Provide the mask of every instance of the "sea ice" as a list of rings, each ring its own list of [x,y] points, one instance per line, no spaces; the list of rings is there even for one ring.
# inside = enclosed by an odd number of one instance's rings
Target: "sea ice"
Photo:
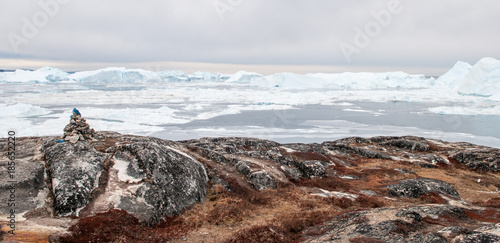
[[[335,112],[349,115],[353,119],[362,116],[371,118],[391,116],[395,112],[389,107],[380,108],[386,104],[393,104],[398,113],[441,116],[446,119],[464,115],[488,115],[488,124],[500,114],[500,61],[493,58],[483,58],[472,66],[464,62],[457,62],[452,69],[437,79],[400,72],[323,73],[297,74],[287,72],[267,75],[243,71],[232,74],[197,72],[190,74],[179,71],[151,71],[111,67],[99,70],[68,73],[55,68],[45,67],[34,71],[18,70],[11,72],[0,72],[0,121],[3,129],[17,128],[23,136],[48,135],[60,135],[69,115],[66,111],[77,106],[93,128],[97,130],[107,130],[144,135],[163,134],[170,129],[179,129],[168,134],[182,139],[191,136],[213,135],[222,136],[276,136],[280,139],[304,139],[310,141],[341,136],[357,135],[361,136],[403,134],[425,134],[421,128],[397,128],[397,132],[391,133],[392,126],[381,129],[367,123],[367,127],[356,125],[336,131],[335,126],[326,128],[298,126],[294,128],[266,127],[262,124],[237,124],[213,125],[216,117],[237,115],[244,116],[245,111],[279,111],[297,109],[306,109],[310,105],[321,105],[333,108],[307,112]],[[447,133],[450,137],[489,141],[495,145],[499,143],[494,139],[485,138],[484,134],[471,138],[476,131],[460,136]],[[178,128],[191,123],[207,125],[203,127],[196,127],[189,131]],[[359,107],[362,102],[377,103],[372,107]],[[418,104],[423,109],[415,110],[413,104]]]

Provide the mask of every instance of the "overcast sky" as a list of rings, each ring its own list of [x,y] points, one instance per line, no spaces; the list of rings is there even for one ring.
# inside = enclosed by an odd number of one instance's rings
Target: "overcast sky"
[[[0,0],[0,68],[32,68],[47,65],[74,70],[88,69],[119,65],[134,68],[199,70],[224,72],[240,69],[265,73],[277,71],[304,72],[357,71],[393,71],[400,70],[431,75],[439,75],[453,66],[456,61],[461,60],[473,64],[481,58],[488,56],[500,59],[500,0],[415,0],[411,1],[385,0],[348,1],[332,0],[153,0],[146,1],[120,0],[44,0],[34,1]]]

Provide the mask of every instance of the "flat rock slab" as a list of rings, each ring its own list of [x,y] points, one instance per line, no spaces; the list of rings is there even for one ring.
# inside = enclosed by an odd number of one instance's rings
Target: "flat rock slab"
[[[443,181],[433,179],[425,178],[418,179],[413,179],[401,181],[400,183],[394,184],[387,187],[389,190],[389,194],[393,196],[400,197],[415,198],[419,198],[423,194],[430,193],[432,192],[442,194],[456,198],[460,198],[460,196],[456,190],[449,184]]]

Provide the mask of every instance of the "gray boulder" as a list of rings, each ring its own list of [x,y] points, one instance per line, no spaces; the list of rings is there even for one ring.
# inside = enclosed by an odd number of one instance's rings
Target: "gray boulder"
[[[31,210],[43,205],[45,202],[44,200],[48,193],[48,190],[44,182],[44,162],[41,154],[38,150],[42,144],[43,138],[17,138],[15,154],[14,174],[9,173],[9,159],[6,152],[0,154],[0,202],[2,206],[0,208],[0,213],[9,215],[11,209],[15,209],[17,214]],[[8,140],[2,138],[0,141],[0,151],[7,151],[8,144]],[[11,208],[9,203],[14,203]]]
[[[248,175],[251,171],[251,169],[249,165],[248,166],[248,162],[244,161],[241,161],[239,162],[235,165],[237,170],[242,174],[244,175]]]
[[[106,154],[98,151],[87,141],[80,141],[74,144],[66,142],[57,142],[57,139],[52,139],[45,144],[42,148],[48,169],[48,174],[51,179],[51,185],[54,196],[54,208],[56,213],[61,216],[73,215],[77,215],[78,211],[84,208],[90,201],[92,192],[98,188],[99,184],[99,177],[104,170],[104,163],[107,157]]]
[[[272,189],[276,189],[277,187],[276,182],[274,178],[269,172],[265,171],[258,171],[251,173],[248,177],[249,182],[258,190]]]
[[[321,161],[308,161],[298,162],[299,161],[295,162],[295,166],[301,171],[302,175],[302,177],[310,179],[312,178],[325,176],[324,175],[326,174],[325,167]]]
[[[500,242],[500,236],[494,234],[477,232],[473,232],[473,233],[458,236],[451,241],[453,243],[496,243]]]
[[[447,183],[443,181],[433,179],[425,178],[421,178],[419,179],[411,179],[402,181],[399,183],[387,186],[389,190],[389,194],[396,197],[419,198],[423,194],[429,193],[433,192],[442,194],[456,198],[460,198],[458,193],[452,186]]]
[[[113,209],[123,209],[145,222],[152,224],[160,222],[165,215],[170,216],[179,214],[185,209],[197,203],[205,200],[208,178],[203,164],[177,148],[174,142],[148,137],[124,136],[102,133],[98,142],[79,141],[74,144],[67,142],[58,142],[54,139],[46,143],[43,149],[47,163],[54,199],[54,210],[59,215],[87,216]]]
[[[436,224],[431,220],[443,218],[448,219],[439,223],[447,226],[452,225],[469,220],[462,209],[457,207],[446,205],[427,205],[425,206],[418,206],[400,209],[396,208],[382,208],[361,210],[342,214],[320,225],[307,229],[303,233],[304,242],[407,242],[418,243],[422,242],[433,243],[441,243],[448,242],[446,238],[439,232],[432,231]],[[483,232],[480,236],[464,235],[460,235],[460,239],[472,237],[481,237],[487,239],[493,235]],[[489,241],[458,241],[461,242],[491,242]],[[318,235],[317,232],[323,232]]]
[[[118,149],[130,155],[131,160],[122,157],[122,161],[128,164],[126,171],[127,175],[132,178],[142,178],[138,188],[133,197],[127,197],[127,203],[122,202],[118,207],[133,213],[139,213],[143,209],[133,206],[144,201],[152,210],[148,220],[152,223],[158,223],[165,215],[170,216],[179,214],[185,209],[197,203],[205,200],[208,181],[208,177],[204,166],[200,162],[188,155],[172,146],[169,142],[160,139],[150,138],[139,138],[134,143],[121,145]],[[134,188],[138,186],[133,184]]]
[[[402,149],[410,151],[429,151],[430,149],[429,145],[426,143],[418,141],[411,140],[407,138],[397,138],[399,139],[395,139],[380,143],[382,144],[380,145],[387,146],[391,146]]]
[[[490,148],[481,148],[479,149],[467,150],[454,153],[451,157],[460,163],[465,165],[470,168],[485,171],[491,171],[496,172],[500,170],[500,149]]]

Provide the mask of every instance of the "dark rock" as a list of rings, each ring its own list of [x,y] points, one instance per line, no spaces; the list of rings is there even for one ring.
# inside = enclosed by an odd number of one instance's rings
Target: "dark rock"
[[[134,201],[141,201],[141,198],[154,209],[150,221],[157,223],[166,215],[171,216],[181,213],[183,209],[205,200],[208,181],[208,177],[204,167],[201,163],[184,153],[172,147],[170,143],[161,139],[147,138],[138,138],[134,143],[121,145],[119,149],[128,152],[137,159],[138,167],[142,173],[142,177],[146,179],[137,190]],[[138,210],[131,210],[133,214]],[[134,160],[128,162],[133,164]],[[129,208],[120,208],[126,210]]]
[[[416,214],[420,215],[420,218],[424,218],[429,217],[435,219],[442,217],[446,218],[450,218],[454,219],[459,220],[467,218],[467,217],[463,209],[459,207],[448,205],[435,205],[429,206],[425,205],[423,206],[417,206],[404,208],[400,210],[396,213],[396,216],[404,218],[407,218],[409,214]]]
[[[390,140],[386,142],[381,143],[381,145],[386,146],[391,146],[403,149],[410,151],[421,151],[419,152],[425,151],[429,151],[430,149],[428,144],[421,142],[411,140],[403,139],[393,139],[395,140]]]
[[[322,226],[310,229],[313,232],[327,232],[319,236],[307,237],[306,238],[305,242],[315,242],[334,241],[349,242],[350,239],[370,239],[383,242],[404,242],[413,231],[417,230],[416,226],[397,218],[372,222],[368,220],[367,215],[377,218],[386,217],[382,215],[392,212],[392,209],[382,208],[383,209],[368,210],[340,215],[322,225]],[[306,237],[309,232],[306,229],[305,233]]]
[[[102,135],[105,139],[116,139],[104,153],[97,151],[93,145],[103,146],[100,142],[92,143],[85,141],[80,141],[74,144],[70,143],[59,143],[53,140],[46,143],[43,150],[52,182],[52,186],[55,200],[54,207],[57,214],[62,215],[77,215],[81,213],[90,214],[114,208],[126,210],[141,220],[150,223],[158,223],[166,215],[171,216],[179,213],[186,208],[205,199],[208,179],[204,166],[199,162],[183,152],[173,147],[175,143],[159,139],[133,136],[109,137]]]
[[[411,179],[402,181],[399,183],[387,186],[389,190],[389,194],[396,197],[419,198],[423,194],[433,192],[438,193],[457,198],[461,198],[458,193],[452,186],[447,183],[443,181],[433,179],[425,178],[419,179]]]
[[[107,157],[106,154],[96,151],[94,147],[88,142],[68,143],[58,143],[53,140],[46,143],[43,148],[47,165],[52,182],[52,189],[55,201],[54,209],[57,214],[62,216],[67,215],[76,215],[77,211],[85,207],[90,200],[91,193],[98,187],[99,177],[104,169],[104,163]]]
[[[469,234],[470,232],[471,231],[466,228],[465,228],[458,226],[448,226],[450,227],[446,227],[438,231],[438,232],[446,238],[452,239],[459,235],[465,234]]]
[[[440,222],[440,224],[445,223],[456,224],[456,222],[464,222],[467,218],[460,208],[447,205],[425,205],[400,209],[394,208],[386,208],[370,209],[342,214],[318,226],[308,229],[303,232],[303,242],[364,242],[365,239],[369,242],[431,242],[435,243],[448,242],[439,232],[428,232],[436,224],[432,221],[426,220],[429,218],[434,219],[444,218],[451,221]],[[317,232],[323,232],[318,235]]]
[[[266,171],[256,171],[258,172],[254,172],[249,175],[248,179],[253,186],[258,190],[271,189],[276,189],[277,187],[276,182],[273,176]]]
[[[288,166],[284,165],[280,167],[281,169],[287,177],[295,180],[299,180],[301,176],[301,172],[296,168],[291,166]]]
[[[317,177],[322,177],[326,174],[325,167],[321,161],[305,161],[301,162],[296,162],[295,166],[299,169],[302,174],[303,177],[309,179]]]
[[[418,163],[418,166],[419,164],[422,168],[426,168],[431,169],[437,168],[435,165],[427,163]]]
[[[453,243],[496,243],[500,242],[500,236],[488,233],[484,233],[474,232],[470,234],[462,235],[458,236],[451,241]]]
[[[485,171],[491,171],[495,172],[500,170],[500,149],[490,148],[483,148],[481,149],[477,149],[465,151],[461,151],[453,154],[451,157],[460,163],[465,165],[470,168]]]
[[[429,233],[425,234],[418,234],[410,238],[407,242],[416,243],[447,243],[447,240],[441,236],[437,234],[433,233]]]
[[[34,209],[44,204],[44,200],[49,192],[44,182],[44,163],[38,151],[43,139],[22,138],[16,140],[16,151],[14,163],[15,169],[13,174],[9,173],[8,169],[10,160],[6,157],[0,157],[0,206],[0,213],[10,213],[12,207],[7,206],[11,203],[15,203],[15,210],[19,213]],[[7,145],[7,139],[0,141],[0,151],[4,151]],[[11,199],[11,195],[16,197]]]
[[[410,170],[398,168],[396,169],[395,170],[405,174],[416,174],[416,173]]]
[[[410,210],[403,210],[396,213],[397,218],[398,217],[406,219],[404,220],[409,220],[412,224],[416,224],[421,223],[422,219],[422,216],[418,213],[414,211]]]
[[[379,159],[385,159],[389,160],[392,159],[391,156],[385,153],[377,151],[375,151],[365,148],[353,146],[340,142],[337,141],[333,142],[328,142],[324,143],[324,146],[333,151],[337,151],[341,152],[345,154],[352,154],[357,155],[368,158]]]
[[[200,149],[202,152],[202,156],[216,162],[221,163],[227,164],[231,164],[231,160],[226,159],[223,155],[217,152],[204,148],[200,148]]]
[[[336,143],[351,144],[368,144],[372,142],[372,140],[370,139],[359,137],[349,137],[347,138],[339,139],[335,141]]]
[[[449,161],[445,159],[440,156],[433,154],[426,154],[428,155],[423,155],[419,157],[429,162],[433,165],[444,164],[449,164]]]
[[[313,143],[309,144],[297,143],[293,143],[289,144],[284,144],[285,147],[290,148],[299,152],[312,153],[323,155],[325,155],[328,153],[327,152],[322,144]]]
[[[358,236],[359,234],[355,235],[350,232],[351,230],[354,231],[358,226],[361,228],[356,229],[361,232],[367,232],[371,231],[371,226],[365,224],[367,220],[366,217],[367,211],[359,211],[357,212],[351,212],[340,215],[330,220],[319,226],[312,228],[308,229],[303,233],[306,237],[305,242],[325,242],[329,241],[332,242],[344,240]],[[311,232],[326,232],[320,235],[308,237],[307,236]],[[360,227],[359,225],[365,225]]]
[[[237,170],[244,175],[248,175],[250,173],[251,169],[249,165],[248,166],[248,162],[244,161],[241,161],[236,164],[236,166]]]
[[[400,229],[397,224],[402,222],[396,222],[392,220],[387,220],[371,225],[365,224],[361,224],[356,227],[353,231],[353,233],[355,233],[372,238],[380,238],[380,236],[384,236],[391,235],[391,238],[395,240],[404,240],[404,238],[400,235],[396,234]]]

